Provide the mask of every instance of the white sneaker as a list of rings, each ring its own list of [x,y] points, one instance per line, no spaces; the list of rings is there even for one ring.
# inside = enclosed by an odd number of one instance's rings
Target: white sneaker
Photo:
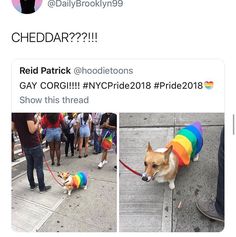
[[[103,161],[103,165],[107,164],[108,162],[109,161],[105,160]]]
[[[98,164],[98,167],[100,170],[103,166],[103,162],[102,161]]]

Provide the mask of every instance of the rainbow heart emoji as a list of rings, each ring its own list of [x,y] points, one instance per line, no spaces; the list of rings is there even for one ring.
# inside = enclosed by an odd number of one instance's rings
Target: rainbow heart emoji
[[[209,90],[213,88],[214,84],[214,82],[212,81],[205,81],[204,84],[205,88]]]

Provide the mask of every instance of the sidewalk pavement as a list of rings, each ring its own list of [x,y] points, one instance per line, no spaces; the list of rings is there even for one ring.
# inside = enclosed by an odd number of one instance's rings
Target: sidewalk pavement
[[[218,170],[217,166],[218,162],[217,157],[221,129],[224,124],[224,114],[142,114],[120,114],[120,159],[137,171],[143,172],[144,168],[143,161],[148,141],[151,142],[153,149],[165,146],[174,136],[179,128],[196,121],[200,121],[203,126],[204,145],[200,155],[200,161],[191,163],[189,167],[182,168],[179,172],[175,183],[176,187],[174,191],[169,190],[168,184],[158,184],[155,182],[146,183],[142,181],[140,177],[135,175],[120,165],[120,204],[119,215],[120,231],[141,231],[190,232],[217,232],[223,230],[224,224],[217,222],[211,221],[198,212],[195,203],[198,197],[214,197],[216,193],[216,189]]]
[[[116,163],[116,154],[113,152],[109,152],[108,155],[109,162],[99,171],[97,167],[102,154],[96,155],[90,155],[86,158],[78,159],[77,156],[65,158],[62,154],[61,167],[51,166],[55,176],[57,171],[68,171],[75,173],[78,171],[87,171],[89,177],[88,190],[73,190],[71,196],[63,193],[63,189],[55,182],[46,167],[44,166],[45,181],[46,185],[52,185],[52,189],[41,195],[38,189],[34,191],[30,191],[25,171],[13,178],[12,185],[12,228],[16,231],[60,232],[98,232],[102,231],[109,232],[115,232],[117,224],[117,216],[116,212],[117,206],[117,184],[116,180],[117,174],[112,168]],[[49,151],[44,154],[49,158]],[[90,147],[89,155],[92,153],[92,147]],[[64,144],[61,149],[64,155]]]

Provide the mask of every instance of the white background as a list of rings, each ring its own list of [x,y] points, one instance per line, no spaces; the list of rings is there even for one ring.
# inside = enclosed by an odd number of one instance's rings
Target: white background
[[[236,137],[232,135],[232,115],[235,111],[236,46],[236,39],[235,28],[236,16],[235,11],[236,7],[235,0],[125,0],[125,7],[121,9],[47,9],[45,0],[40,10],[31,16],[23,16],[13,8],[10,0],[0,0],[1,36],[1,119],[0,128],[1,134],[0,138],[1,150],[0,168],[1,178],[1,234],[21,235],[23,234],[11,232],[10,226],[11,218],[10,192],[11,168],[10,164],[11,148],[10,139],[11,103],[11,64],[15,59],[34,58],[42,59],[49,58],[90,58],[102,59],[117,58],[122,59],[133,58],[186,59],[218,59],[224,61],[225,66],[226,88],[225,106],[226,116],[226,190],[226,208],[225,229],[220,235],[235,235],[235,215],[236,211],[235,198],[235,169],[236,165],[235,150]],[[67,31],[97,31],[99,35],[98,43],[78,45],[68,44],[63,45],[59,44],[19,44],[11,43],[11,32],[16,31]],[[209,235],[207,232],[200,235]],[[211,235],[219,235],[218,232]],[[140,234],[130,234],[135,236]],[[126,235],[121,233],[118,235]]]

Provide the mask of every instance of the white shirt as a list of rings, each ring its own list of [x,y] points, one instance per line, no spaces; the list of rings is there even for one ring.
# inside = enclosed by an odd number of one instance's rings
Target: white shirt
[[[88,119],[85,124],[85,121],[83,119],[83,113],[80,113],[77,117],[77,123],[81,124],[80,125],[80,126],[89,125],[89,122],[92,121],[92,117],[91,114],[89,114]],[[82,125],[81,123],[82,121]]]
[[[71,119],[68,119],[68,115],[64,117],[64,120],[67,125],[69,125],[70,128],[71,126],[70,130],[70,134],[73,134],[74,132],[74,125],[76,124],[76,120],[74,117],[71,121]]]

